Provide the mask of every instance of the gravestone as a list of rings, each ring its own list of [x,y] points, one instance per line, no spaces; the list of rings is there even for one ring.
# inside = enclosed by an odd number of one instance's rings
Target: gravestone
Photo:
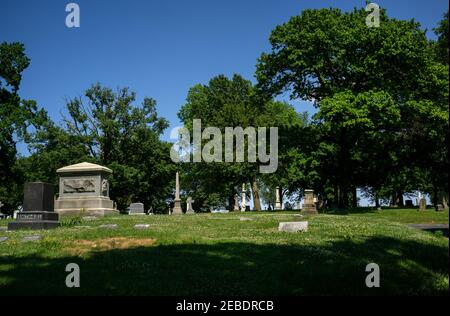
[[[180,191],[179,178],[179,174],[180,173],[176,172],[176,189],[174,202],[174,206],[171,214],[176,215],[181,215],[183,214],[181,206]]]
[[[39,235],[33,235],[31,236],[27,236],[23,237],[22,241],[26,242],[33,241],[37,241],[41,239],[43,237]]]
[[[108,178],[111,174],[112,170],[106,167],[90,163],[84,162],[64,167],[57,170],[59,177],[59,196],[55,203],[55,211],[64,215],[79,215],[83,211],[83,215],[89,215],[102,216],[112,214],[119,214],[115,208],[114,203],[109,197],[109,185]]]
[[[306,232],[308,229],[308,223],[307,221],[303,221],[301,222],[280,222],[279,224],[278,231],[283,232]]]
[[[33,229],[49,229],[58,227],[60,225],[59,221],[59,214],[54,212],[54,189],[52,184],[46,183],[35,182],[33,183],[26,183],[24,189],[23,211],[17,214],[17,220],[8,224],[8,230]]]
[[[235,211],[239,211],[240,209],[239,205],[238,196],[236,193],[234,196],[234,201],[233,210]]]
[[[192,205],[195,201],[190,197],[188,197],[186,201],[186,214],[195,214],[195,212],[192,206]]]
[[[426,209],[426,200],[425,198],[421,198],[419,201],[419,210],[421,211],[425,211]]]
[[[142,203],[131,203],[129,207],[128,206],[128,211],[129,215],[146,215],[145,212],[144,208],[144,204]]]
[[[147,229],[151,226],[148,224],[137,224],[133,226],[135,227],[133,228],[138,229]]]
[[[316,209],[316,205],[314,202],[314,191],[310,189],[306,189],[305,192],[304,202],[303,207],[300,213],[306,215],[313,215],[318,214],[317,207]]]
[[[119,226],[116,224],[105,224],[103,225],[98,226],[101,228],[114,229],[115,229]]]
[[[282,208],[280,197],[280,191],[279,187],[276,187],[275,192],[275,197],[276,195],[275,201],[275,205],[274,209],[277,210],[281,210]]]

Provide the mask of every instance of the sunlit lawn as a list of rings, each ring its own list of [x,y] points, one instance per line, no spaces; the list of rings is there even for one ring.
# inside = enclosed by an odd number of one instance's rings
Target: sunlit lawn
[[[449,245],[447,237],[407,227],[411,223],[448,223],[448,212],[410,210],[356,211],[346,215],[328,214],[302,218],[293,215],[299,212],[206,214],[175,216],[160,215],[148,216],[117,216],[79,223],[77,227],[66,227],[48,231],[0,232],[0,237],[7,236],[8,240],[0,244],[0,294],[117,295],[272,295],[348,294],[367,295],[392,294],[448,294]],[[309,220],[309,231],[305,233],[286,233],[277,231],[279,221]],[[370,262],[378,263],[381,271],[381,288],[367,288],[365,266]],[[67,288],[65,266],[73,262],[81,267],[81,288]],[[22,237],[36,234],[43,235],[40,241],[23,242]],[[119,225],[116,229],[101,228],[97,226],[111,223]],[[150,228],[138,230],[132,226],[144,223],[150,224]],[[251,221],[240,221],[241,217],[251,218]],[[7,225],[3,220],[0,225]]]

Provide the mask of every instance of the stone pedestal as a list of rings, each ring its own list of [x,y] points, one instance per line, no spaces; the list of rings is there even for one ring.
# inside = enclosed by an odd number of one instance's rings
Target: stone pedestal
[[[302,209],[300,213],[304,215],[313,215],[318,214],[317,208],[315,203],[314,202],[314,192],[313,190],[307,189],[305,192],[304,204]]]
[[[59,197],[55,202],[55,211],[62,215],[79,215],[83,210],[83,215],[94,216],[101,216],[118,213],[114,206],[114,202],[109,197],[109,186],[108,177],[113,172],[109,168],[91,163],[85,162],[61,168],[56,171],[60,175],[59,184]]]
[[[59,221],[59,214],[54,212],[54,189],[52,184],[35,182],[36,183],[26,183],[25,186],[24,191],[23,212],[18,213],[16,221],[8,224],[8,230],[33,229],[49,229],[58,227],[60,225]]]

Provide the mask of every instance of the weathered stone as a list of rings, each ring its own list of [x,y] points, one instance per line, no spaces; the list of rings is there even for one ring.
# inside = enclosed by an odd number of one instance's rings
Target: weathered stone
[[[308,229],[308,223],[307,221],[303,221],[301,222],[283,222],[279,223],[278,231],[283,232],[306,232]]]
[[[109,168],[91,163],[84,162],[78,164],[72,165],[58,169],[57,172],[59,175],[59,197],[55,202],[55,211],[60,214],[69,215],[78,215],[83,212],[88,215],[94,215],[101,216],[118,213],[114,206],[114,202],[109,199],[109,186],[108,177],[113,172]]]
[[[306,189],[308,190],[305,190],[304,204],[302,209],[301,214],[308,215],[313,215],[318,214],[316,205],[314,201],[314,191],[312,190]]]
[[[85,226],[74,226],[74,228],[81,229],[92,228],[92,226],[87,226],[89,225]]]
[[[186,201],[186,214],[194,214],[195,212],[192,206],[192,205],[195,201],[190,197],[188,197]]]
[[[9,238],[7,237],[0,237],[0,243],[3,242],[7,241]]]
[[[137,224],[133,226],[135,227],[133,228],[138,229],[147,229],[151,226],[148,224]]]
[[[118,227],[118,225],[116,224],[104,224],[106,225],[101,225],[98,227],[103,228],[114,229]]]
[[[241,217],[240,216],[240,221],[254,221],[254,219],[253,218]]]
[[[43,237],[40,235],[34,235],[30,236],[27,236],[23,237],[22,241],[27,242],[32,241],[36,241],[41,239]]]
[[[426,209],[426,200],[425,198],[421,198],[419,201],[419,210],[421,211],[425,211]]]
[[[81,218],[86,221],[91,221],[96,220],[99,218],[95,216],[85,216]]]
[[[142,203],[131,203],[129,207],[128,206],[128,211],[129,215],[146,215],[145,212],[144,208],[144,204]]]

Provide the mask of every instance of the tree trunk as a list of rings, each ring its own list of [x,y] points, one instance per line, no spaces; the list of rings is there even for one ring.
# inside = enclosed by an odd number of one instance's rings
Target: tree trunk
[[[380,208],[380,205],[378,192],[376,189],[374,193],[375,201],[375,206],[377,209]]]
[[[229,211],[231,212],[234,211],[234,207],[235,201],[234,194],[233,196],[229,196],[228,199],[229,209],[230,207]]]
[[[352,207],[355,208],[358,206],[357,199],[357,188],[355,187],[353,188],[352,189]]]
[[[254,209],[258,211],[262,211],[261,210],[260,198],[258,189],[256,180],[256,176],[253,176],[252,180],[251,181],[252,186],[252,190],[254,205]]]

